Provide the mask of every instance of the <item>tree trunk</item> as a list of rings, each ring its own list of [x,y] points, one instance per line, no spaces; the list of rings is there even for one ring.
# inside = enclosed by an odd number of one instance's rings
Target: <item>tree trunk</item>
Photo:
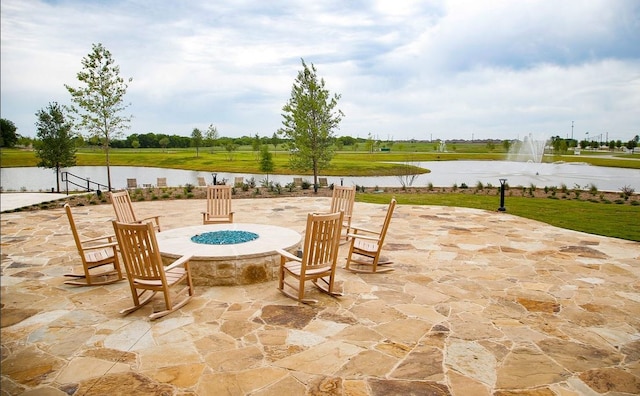
[[[109,149],[108,145],[105,149],[106,149],[106,159],[107,175],[107,179],[108,191],[111,191],[112,189],[111,183],[110,166]]]
[[[56,166],[56,192],[59,193],[60,193],[60,178],[59,171],[60,167],[58,166]]]

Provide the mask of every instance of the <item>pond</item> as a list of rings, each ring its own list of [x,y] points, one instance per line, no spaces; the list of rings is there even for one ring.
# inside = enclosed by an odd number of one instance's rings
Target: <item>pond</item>
[[[436,187],[451,187],[454,183],[459,186],[464,183],[473,188],[478,182],[495,186],[500,184],[499,179],[504,178],[511,187],[534,185],[539,188],[565,185],[569,188],[579,187],[587,190],[592,183],[601,191],[620,191],[621,187],[629,186],[639,193],[640,189],[640,170],[593,166],[583,163],[530,163],[506,161],[429,161],[412,164],[431,170],[430,173],[409,177],[390,176],[380,177],[349,177],[327,176],[328,184],[358,185],[368,187],[400,187],[404,185],[416,187],[425,187],[430,183]],[[127,179],[134,178],[140,187],[147,184],[155,186],[159,177],[166,178],[168,186],[198,185],[198,177],[203,177],[208,184],[212,183],[213,177],[211,172],[141,167],[111,166],[112,188],[122,189],[127,187]],[[56,186],[55,173],[49,169],[29,167],[25,168],[0,168],[0,184],[3,192],[20,191],[49,191]],[[80,177],[105,185],[107,180],[105,167],[72,167],[65,170]],[[226,179],[231,185],[237,176],[246,179],[254,178],[258,186],[267,176],[262,174],[236,173],[219,172],[216,177],[218,181]],[[312,182],[312,176],[291,175],[268,175],[269,181],[277,182],[284,186],[293,181],[294,176]],[[65,183],[61,181],[61,190],[65,191]],[[78,188],[70,185],[69,190],[75,190]]]

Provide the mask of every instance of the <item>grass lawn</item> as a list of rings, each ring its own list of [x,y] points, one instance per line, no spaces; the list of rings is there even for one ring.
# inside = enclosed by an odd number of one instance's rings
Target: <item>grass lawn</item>
[[[640,242],[640,205],[634,205],[614,203],[593,202],[586,200],[538,198],[505,196],[505,205],[507,213],[547,223],[559,227],[599,235],[618,238]],[[360,193],[356,195],[358,201],[387,204],[394,195],[399,204],[422,205],[436,205],[465,207],[496,211],[499,206],[499,197],[495,195],[467,194],[457,193],[413,194]]]

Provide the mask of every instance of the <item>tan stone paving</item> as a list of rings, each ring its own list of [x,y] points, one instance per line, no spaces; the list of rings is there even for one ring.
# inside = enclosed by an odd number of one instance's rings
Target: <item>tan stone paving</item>
[[[403,394],[446,395],[640,395],[640,244],[565,230],[502,213],[447,207],[399,205],[390,226],[385,253],[396,262],[394,272],[374,275],[349,273],[340,267],[337,280],[345,295],[335,299],[308,287],[309,295],[320,300],[316,305],[299,304],[277,292],[275,281],[240,287],[196,287],[196,297],[182,309],[152,323],[147,318],[153,306],[123,317],[118,311],[132,304],[127,283],[88,288],[64,286],[62,274],[80,265],[63,209],[1,215],[2,275],[1,394],[90,395],[119,394],[158,395],[382,395]],[[284,198],[233,201],[237,221],[287,226],[302,232],[307,212],[328,209],[329,198]],[[139,216],[161,213],[164,229],[200,224],[204,200],[134,203]],[[75,219],[86,237],[111,232],[112,207],[105,205],[74,208]],[[375,227],[382,223],[386,205],[355,203],[354,222]],[[340,266],[344,264],[346,246],[342,246]]]

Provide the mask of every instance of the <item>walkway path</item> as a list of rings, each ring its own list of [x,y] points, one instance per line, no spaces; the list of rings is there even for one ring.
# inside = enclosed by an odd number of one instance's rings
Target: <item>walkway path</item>
[[[66,198],[67,194],[49,193],[0,193],[0,212],[4,212],[45,202],[55,201],[56,200]]]
[[[277,292],[275,281],[242,287],[197,287],[195,299],[178,311],[151,323],[147,318],[153,306],[123,317],[117,311],[132,304],[127,283],[91,288],[64,286],[62,274],[80,266],[63,209],[1,214],[2,269],[1,384],[3,394],[16,395],[29,390],[45,395],[102,395],[124,390],[139,395],[321,395],[368,395],[417,394],[444,395],[628,395],[640,393],[640,243],[573,232],[502,213],[447,207],[399,205],[390,226],[385,253],[396,262],[394,272],[374,275],[352,274],[340,268],[336,277],[345,296],[335,299],[309,288],[309,296],[320,301],[315,305],[301,305]],[[233,201],[237,221],[283,225],[302,232],[307,212],[327,210],[329,198],[246,199]],[[134,202],[139,216],[162,213],[163,229],[200,224],[204,200]],[[78,225],[86,237],[111,232],[112,207],[106,205],[73,208]],[[386,205],[355,203],[354,222],[376,228],[382,221]],[[343,265],[347,246],[342,247],[340,257]]]

